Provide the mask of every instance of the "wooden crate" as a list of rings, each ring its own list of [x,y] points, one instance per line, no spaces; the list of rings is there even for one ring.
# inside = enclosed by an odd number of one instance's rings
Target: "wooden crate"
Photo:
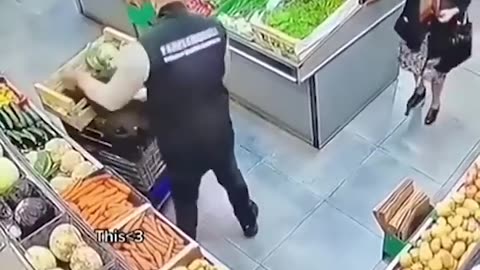
[[[88,45],[61,67],[45,81],[34,85],[36,90],[39,94],[42,101],[46,108],[54,114],[62,119],[64,122],[81,131],[96,117],[96,113],[88,103],[87,99],[83,98],[77,102],[69,96],[65,94],[65,87],[61,79],[62,74],[67,70],[87,70],[87,66],[85,62],[85,55],[88,51],[89,45]],[[91,44],[93,45],[110,40],[118,40],[127,43],[135,41],[136,39],[114,29],[108,27],[103,30],[103,35]]]
[[[265,14],[254,17],[251,21],[254,37],[254,41],[263,47],[283,57],[285,57],[295,62],[299,62],[303,60],[308,52],[313,48],[322,43],[330,35],[361,8],[357,0],[346,0],[342,5],[323,22],[307,37],[302,40],[291,37],[284,33],[265,24],[264,21]]]

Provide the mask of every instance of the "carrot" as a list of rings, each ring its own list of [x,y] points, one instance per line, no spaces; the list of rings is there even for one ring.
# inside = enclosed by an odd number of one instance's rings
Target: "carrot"
[[[133,259],[133,257],[124,257],[125,260],[129,266],[134,268],[135,269],[141,269],[138,264],[136,260]]]
[[[150,252],[146,247],[144,244],[135,244],[138,250],[142,252],[141,253],[145,255],[149,261],[154,261],[154,257],[153,256]]]
[[[60,194],[62,198],[66,199],[64,200],[69,200],[69,197],[70,199],[72,193],[76,188],[78,186],[78,182],[73,184],[72,184],[65,190]]]
[[[109,184],[113,185],[116,188],[127,195],[131,193],[131,190],[127,185],[120,182],[114,179],[111,178],[107,180]]]
[[[150,270],[151,269],[155,269],[155,265],[154,265],[146,259],[142,257],[139,253],[133,252],[131,252],[133,258],[139,265],[140,269]]]
[[[150,254],[151,254],[153,258],[155,258],[154,254],[156,250],[155,246],[154,246],[150,243],[152,242],[144,241],[142,243],[145,248],[148,252]]]
[[[174,238],[175,241],[179,243],[184,243],[184,240],[168,225],[159,220],[157,220],[158,227],[159,227],[163,228],[168,235],[172,238]]]
[[[163,258],[160,252],[159,251],[155,251],[154,254],[155,261],[157,265],[157,267],[162,267],[164,264]]]
[[[166,253],[165,254],[165,260],[167,261],[171,259],[172,255],[172,253],[174,245],[174,239],[171,239]]]
[[[141,226],[142,229],[146,232],[150,234],[157,235],[159,235],[158,231],[149,223],[148,222],[146,218],[145,218],[142,225]]]
[[[117,191],[105,188],[104,187],[104,191],[98,195],[90,201],[89,206],[91,206],[99,203],[103,201],[105,202],[109,202],[109,197],[115,194],[116,192]]]
[[[132,228],[135,223],[138,220],[135,218],[127,222],[124,226],[122,230],[125,232],[127,232],[127,233],[132,231]]]
[[[151,235],[146,239],[149,239],[145,241],[149,241],[163,254],[165,254],[167,251],[168,247],[168,243],[164,243],[157,239]]]
[[[97,187],[102,186],[97,184],[99,183],[93,182],[84,182],[80,184],[72,191],[72,193],[70,199],[70,200],[74,201],[78,199],[83,196],[88,194],[95,190]]]
[[[137,218],[130,228],[126,229],[126,231],[132,231],[140,228],[140,225],[142,222],[145,214],[143,213],[145,212],[141,213],[139,217],[137,217]]]

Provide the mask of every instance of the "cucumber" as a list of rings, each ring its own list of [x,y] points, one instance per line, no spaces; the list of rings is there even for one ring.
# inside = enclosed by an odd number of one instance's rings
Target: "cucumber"
[[[8,130],[7,129],[6,134],[10,139],[10,140],[17,148],[21,149],[25,149],[25,144],[24,146],[23,141],[21,137],[17,135],[14,131],[10,130]]]
[[[22,114],[26,122],[26,126],[28,127],[32,127],[36,124],[35,123],[34,119],[29,115],[30,114],[24,111],[22,111]]]
[[[47,124],[44,122],[38,122],[37,127],[43,130],[48,136],[48,140],[58,137],[58,136],[54,130]]]
[[[1,120],[0,122],[0,130],[6,130],[7,128],[3,122]]]
[[[23,115],[22,110],[19,106],[14,103],[11,103],[10,105],[10,109],[14,112],[18,119],[19,120],[19,124],[20,128],[24,128],[27,127],[27,123],[25,118]]]
[[[4,106],[3,109],[4,111],[12,121],[15,129],[19,129],[23,128],[21,126],[20,120],[16,115],[14,111],[8,106]]]
[[[40,146],[42,145],[41,140],[39,140],[35,134],[28,129],[24,129],[20,132],[24,135],[29,137],[29,141],[30,140],[35,143],[35,148]]]
[[[4,110],[3,108],[0,108],[0,121],[7,127],[5,128],[10,130],[14,128],[14,124],[13,122],[8,115]]]
[[[34,122],[38,122],[43,120],[41,118],[32,108],[28,107],[25,107],[24,109],[25,113],[26,113],[32,118]]]
[[[45,132],[41,129],[34,127],[29,127],[27,130],[35,136],[42,145],[46,143],[49,139],[47,133]]]
[[[37,145],[37,141],[35,137],[32,135],[18,131],[13,130],[12,132],[17,136],[21,138],[22,143],[26,148],[23,149],[35,149]]]

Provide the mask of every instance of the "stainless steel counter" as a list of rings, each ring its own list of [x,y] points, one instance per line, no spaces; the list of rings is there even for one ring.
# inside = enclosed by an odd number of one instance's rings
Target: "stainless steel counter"
[[[401,10],[404,0],[381,0],[375,4],[362,8],[337,29],[327,40],[311,51],[303,61],[296,63],[276,55],[233,34],[230,37],[230,48],[232,57],[230,81],[228,85],[234,99],[244,106],[254,111],[273,123],[299,137],[319,149],[325,144],[379,94],[394,81],[398,74],[397,50],[399,41],[393,29],[393,25]],[[78,0],[83,14],[103,24],[115,27],[123,32],[132,33],[132,27],[129,23],[126,12],[120,16],[121,10],[126,10],[123,0]]]

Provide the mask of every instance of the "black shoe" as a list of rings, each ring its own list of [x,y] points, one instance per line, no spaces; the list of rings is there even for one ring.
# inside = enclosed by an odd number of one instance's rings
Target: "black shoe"
[[[255,220],[253,224],[249,224],[242,227],[244,234],[244,236],[248,238],[252,238],[256,236],[258,232],[258,225],[257,220],[259,212],[259,209],[256,203],[252,201],[250,203],[251,212],[252,211],[255,217]]]
[[[430,125],[436,121],[439,112],[439,108],[435,109],[434,108],[430,108],[426,116],[425,121],[424,120],[425,125]]]
[[[407,108],[405,114],[407,117],[409,114],[411,109],[412,109],[416,107],[424,100],[426,96],[426,93],[425,88],[422,93],[423,94],[418,94],[418,92],[416,89],[413,95],[411,96],[407,102]]]

